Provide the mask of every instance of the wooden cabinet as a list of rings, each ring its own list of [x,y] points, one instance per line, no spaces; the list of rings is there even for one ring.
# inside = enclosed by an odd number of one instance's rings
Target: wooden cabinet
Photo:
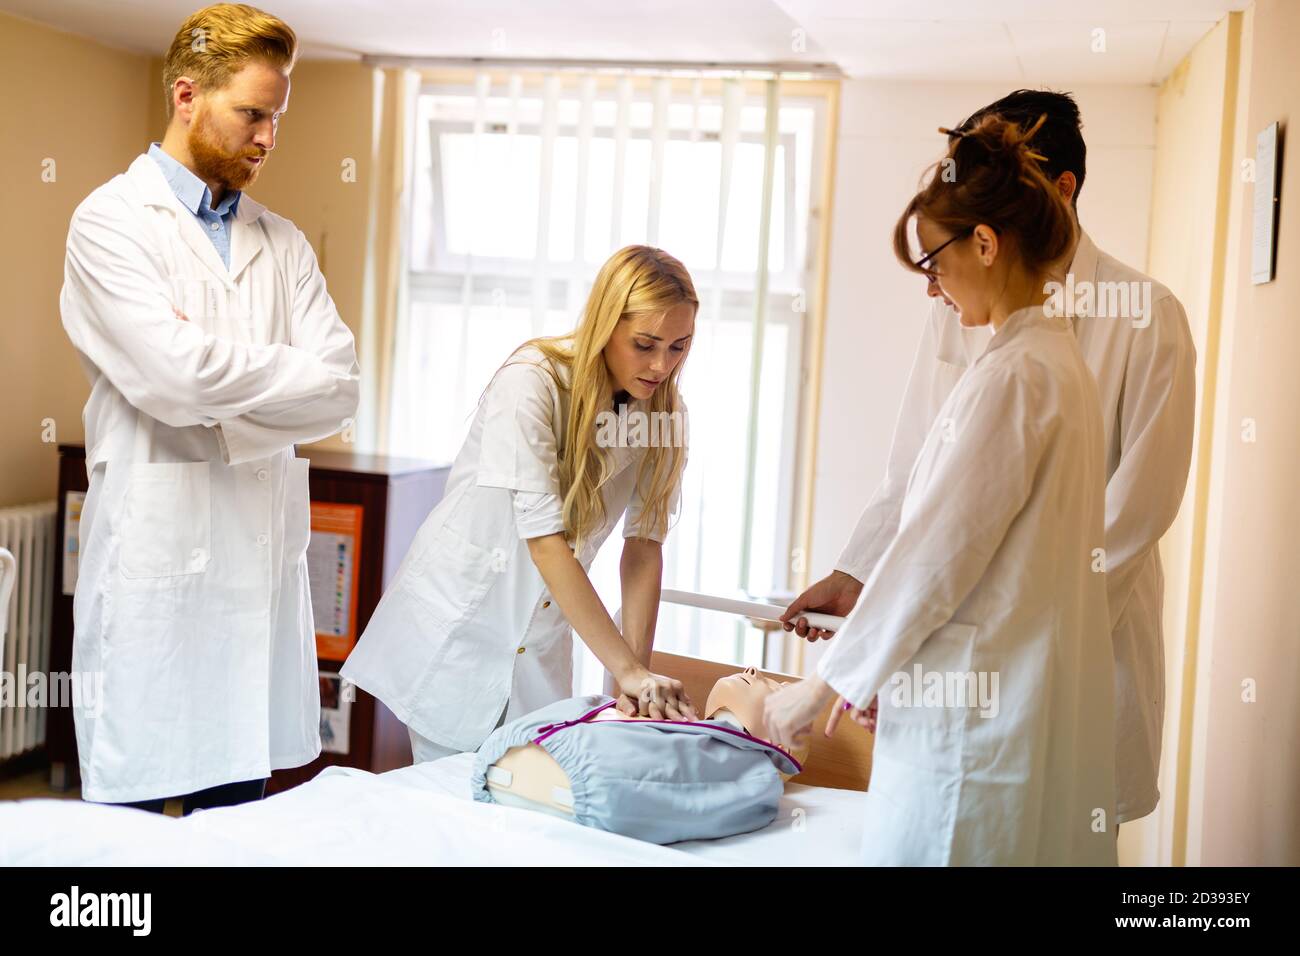
[[[361,526],[356,567],[356,634],[362,633],[424,519],[442,496],[449,468],[429,462],[372,455],[317,451],[301,455],[310,459],[309,485],[312,502],[361,507]],[[411,756],[407,729],[384,705],[357,688],[349,712],[347,753],[325,753],[304,767],[274,772],[267,793],[285,790],[316,775],[326,765],[337,764],[380,772],[409,764]],[[47,727],[47,749],[51,762],[51,785],[64,790],[77,781],[76,743],[71,709],[52,709]],[[71,597],[62,595],[62,562],[56,562],[51,657],[51,671],[71,671],[73,626]],[[67,492],[87,489],[83,446],[60,445],[59,541],[63,536]],[[337,672],[343,661],[320,659],[321,672]]]
[[[309,481],[312,502],[359,505],[362,509],[360,553],[357,568],[357,634],[362,633],[379,601],[429,512],[442,496],[449,468],[426,462],[376,456],[326,452],[312,453]],[[348,754],[324,753],[309,765],[275,772],[266,792],[277,792],[309,780],[328,764],[350,766],[378,773],[410,764],[412,757],[407,729],[384,705],[358,688],[350,705]],[[322,672],[337,672],[343,661],[321,659],[318,666]]]

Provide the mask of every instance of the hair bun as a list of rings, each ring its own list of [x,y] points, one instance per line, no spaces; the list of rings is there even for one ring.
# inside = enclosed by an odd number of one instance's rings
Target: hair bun
[[[1045,164],[1049,159],[1029,144],[1048,117],[1042,113],[1033,124],[1024,126],[995,114],[986,114],[973,127],[953,129],[939,126],[939,131],[950,138],[950,156],[979,164],[995,163],[1000,165],[1009,163],[1011,168],[1022,169],[1027,166]],[[975,158],[968,152],[971,144],[977,145],[983,157]]]
[[[914,217],[926,218],[952,236],[982,224],[1015,236],[1016,254],[1032,272],[1043,272],[1068,250],[1074,235],[1074,214],[1053,181],[1046,176],[1050,158],[1032,147],[1031,142],[1047,120],[1047,113],[1040,113],[1035,121],[1020,122],[995,114],[986,114],[955,129],[939,127],[938,131],[948,137],[947,158],[929,167],[919,190],[895,225],[894,250],[899,261],[912,271],[929,274],[917,267],[910,251],[909,222]]]

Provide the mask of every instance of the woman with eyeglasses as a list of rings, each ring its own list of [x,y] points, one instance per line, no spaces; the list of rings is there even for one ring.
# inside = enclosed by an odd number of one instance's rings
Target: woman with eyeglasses
[[[993,115],[952,140],[947,155],[906,207],[894,230],[894,251],[905,267],[938,284],[967,327],[992,326],[988,347],[963,375],[940,411],[910,475],[898,530],[865,585],[855,607],[809,678],[769,697],[765,715],[775,743],[794,746],[837,693],[827,734],[847,709],[857,717],[878,694],[878,721],[862,848],[863,863],[892,865],[1115,865],[1113,662],[1105,585],[1103,431],[1097,390],[1066,318],[1051,314],[1045,284],[1059,278],[1075,229],[1070,211],[1027,143],[1043,120],[1026,131]],[[909,232],[913,221],[922,255],[910,255]]]

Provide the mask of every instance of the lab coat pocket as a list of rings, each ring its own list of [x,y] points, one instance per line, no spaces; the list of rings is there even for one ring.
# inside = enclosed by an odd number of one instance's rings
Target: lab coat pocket
[[[202,276],[172,276],[173,307],[183,313],[187,320],[197,323],[204,331],[212,332],[225,316],[226,309],[225,290],[218,282]]]
[[[977,627],[968,624],[950,623],[937,629],[923,642],[914,656],[890,678],[879,693],[881,733],[877,737],[877,748],[886,737],[900,745],[892,751],[894,757],[917,773],[954,771],[960,767],[966,728],[979,687],[978,678],[971,669]]]
[[[284,487],[284,559],[287,564],[295,565],[304,557],[310,538],[310,502],[309,479],[310,460],[301,458],[293,458],[286,461]]]
[[[172,462],[168,463],[135,463],[131,465],[121,526],[120,567],[123,576],[129,578],[156,578],[203,573],[211,560],[211,506],[208,462]]]
[[[435,533],[428,545],[407,570],[405,586],[426,608],[435,623],[449,628],[463,621],[477,610],[495,579],[504,568],[493,552],[467,539],[444,523]]]
[[[941,866],[949,863],[948,842],[941,837],[949,830],[947,807],[933,800],[926,786],[932,782],[927,779],[921,789],[912,789],[919,781],[908,765],[896,766],[887,762],[879,763],[874,756],[871,786],[863,796],[864,819],[860,863],[867,866]]]

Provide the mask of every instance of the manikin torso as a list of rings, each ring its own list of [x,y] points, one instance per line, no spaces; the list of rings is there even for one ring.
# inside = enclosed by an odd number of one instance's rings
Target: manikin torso
[[[558,762],[538,743],[512,748],[491,766],[487,779],[488,789],[497,797],[506,795],[509,802],[526,801],[541,810],[573,817],[571,781]],[[759,674],[753,667],[717,680],[705,706],[705,720],[721,722],[763,740],[769,739],[762,717],[765,698],[783,684]],[[643,717],[627,717],[612,707],[596,714],[591,721],[624,721],[651,720]],[[793,753],[802,764],[807,756],[807,749]],[[788,780],[790,775],[782,773],[782,778]]]

